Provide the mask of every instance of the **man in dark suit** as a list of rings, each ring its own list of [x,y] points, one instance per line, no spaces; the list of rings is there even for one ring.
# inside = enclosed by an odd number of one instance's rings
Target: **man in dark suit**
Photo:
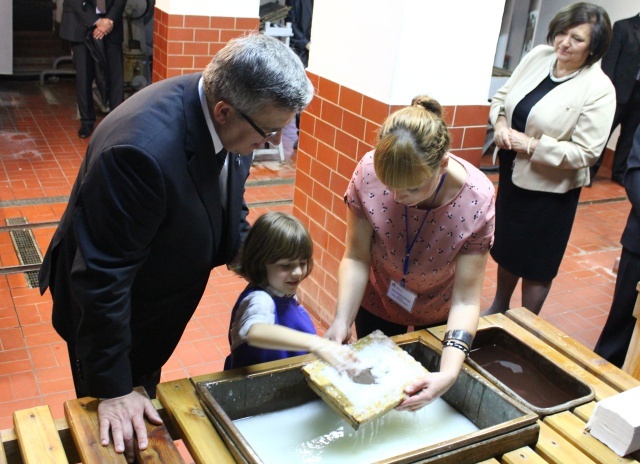
[[[167,79],[141,90],[108,115],[96,130],[89,145],[66,210],[48,248],[40,273],[40,288],[43,293],[49,286],[53,300],[52,324],[67,343],[77,395],[101,398],[98,414],[110,427],[101,426],[101,442],[108,445],[111,427],[116,451],[125,452],[132,463],[134,433],[142,450],[147,446],[144,414],[155,423],[160,420],[150,401],[131,389],[142,384],[153,398],[161,369],[174,350],[205,289],[212,268],[232,261],[249,227],[246,221],[248,211],[243,196],[253,151],[268,140],[280,144],[281,130],[310,102],[314,90],[298,57],[284,43],[264,35],[252,35],[230,41],[213,59],[204,72]]]
[[[617,105],[612,127],[612,131],[620,124],[621,129],[615,152],[612,170],[612,179],[622,185],[628,157],[630,152],[636,128],[640,125],[640,14],[636,16],[615,22],[613,26],[613,34],[611,44],[607,52],[602,59],[601,66],[604,72],[609,76],[615,87]],[[604,151],[594,166],[590,169],[591,179],[594,178],[601,164]]]
[[[636,320],[633,316],[634,307],[638,294],[636,287],[640,279],[640,125],[635,133],[632,150],[629,156],[624,182],[627,194],[632,206],[629,217],[621,238],[622,250],[611,309],[607,320],[594,351],[618,367],[623,365],[633,332]]]
[[[92,35],[95,40],[102,42],[97,44],[104,52],[106,63],[105,75],[110,109],[115,109],[124,99],[123,45],[123,21],[122,17],[125,6],[127,0],[64,0],[61,19],[60,38],[70,41],[73,57],[73,62],[76,73],[76,84],[78,107],[81,123],[78,133],[80,138],[89,137],[92,133],[96,117],[93,99],[92,87],[95,76],[95,62],[85,42],[88,33]]]
[[[287,0],[285,4],[291,8],[286,19],[287,22],[291,22],[292,26],[293,36],[290,40],[290,45],[298,55],[306,68],[308,64],[309,53],[311,45],[310,39],[311,35],[312,16],[313,10],[313,0]]]

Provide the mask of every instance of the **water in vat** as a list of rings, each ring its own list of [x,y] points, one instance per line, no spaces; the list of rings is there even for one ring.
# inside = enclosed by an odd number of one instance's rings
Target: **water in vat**
[[[392,457],[446,440],[477,431],[478,427],[440,398],[417,412],[400,412],[393,410],[381,417],[362,426],[356,431],[327,405],[321,400],[313,401],[297,407],[233,421],[243,436],[266,464],[278,464],[293,463],[297,464],[326,463],[345,464],[369,463]]]

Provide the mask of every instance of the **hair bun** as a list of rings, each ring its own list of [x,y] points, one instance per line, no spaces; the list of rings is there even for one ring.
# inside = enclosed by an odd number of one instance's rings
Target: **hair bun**
[[[412,102],[412,106],[420,106],[439,117],[442,117],[442,107],[439,102],[432,98],[426,95],[421,95],[413,98]]]

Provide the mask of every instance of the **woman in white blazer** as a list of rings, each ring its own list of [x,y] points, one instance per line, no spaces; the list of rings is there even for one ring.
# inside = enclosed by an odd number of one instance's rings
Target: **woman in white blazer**
[[[595,163],[607,140],[615,110],[615,90],[609,79],[602,71],[598,62],[608,48],[611,36],[611,25],[606,10],[590,3],[576,3],[560,11],[549,24],[547,39],[548,44],[536,47],[524,57],[504,86],[493,96],[490,115],[494,130],[500,166],[496,211],[495,242],[490,254],[498,264],[497,291],[492,305],[484,314],[504,312],[509,308],[511,296],[518,282],[522,277],[522,305],[538,315],[548,294],[563,257],[576,213],[581,187],[589,183],[589,167]]]

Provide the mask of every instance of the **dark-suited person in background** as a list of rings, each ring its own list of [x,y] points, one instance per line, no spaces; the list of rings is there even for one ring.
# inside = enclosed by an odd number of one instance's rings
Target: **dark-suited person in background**
[[[309,53],[311,46],[311,30],[313,7],[313,0],[286,0],[286,5],[291,8],[286,19],[287,22],[291,22],[294,36],[290,38],[290,45],[298,55],[306,68],[308,65]]]
[[[149,400],[131,389],[141,384],[153,398],[163,364],[169,359],[204,292],[212,268],[232,261],[249,227],[245,219],[248,212],[243,196],[254,150],[269,140],[280,144],[281,130],[310,102],[314,90],[298,57],[282,41],[263,35],[252,35],[230,41],[213,59],[204,72],[167,79],[142,89],[109,114],[95,130],[65,210],[40,269],[40,288],[43,293],[49,286],[53,300],[52,324],[67,343],[77,395],[101,398],[99,409],[101,444],[108,445],[110,428],[115,448],[133,462],[134,436],[142,450],[148,445],[143,415],[157,423],[160,419]]]
[[[613,33],[611,45],[602,59],[601,66],[604,72],[609,76],[615,87],[617,105],[611,132],[620,124],[620,134],[616,146],[612,170],[612,179],[622,185],[628,157],[633,142],[635,130],[640,124],[640,14],[636,16],[615,22],[613,26]],[[597,162],[591,169],[591,180],[595,177],[604,157],[605,147]]]
[[[290,38],[290,45],[300,58],[305,68],[308,67],[309,54],[311,46],[311,31],[313,8],[313,4],[314,0],[286,0],[286,5],[290,7],[286,20],[292,24],[293,37]],[[296,129],[299,131],[300,123],[300,114],[297,114],[295,120]],[[297,149],[298,145],[297,138],[292,148]]]
[[[629,157],[624,182],[627,194],[632,206],[626,226],[621,237],[622,249],[612,304],[608,318],[594,350],[598,354],[617,366],[622,368],[633,333],[636,320],[633,316],[634,305],[638,296],[636,288],[637,284],[640,280],[640,126],[635,133],[633,144]]]
[[[85,43],[85,39],[89,30],[95,39],[103,41],[103,47],[107,65],[106,74],[110,110],[114,109],[124,100],[123,41],[123,16],[126,0],[64,0],[60,31],[60,37],[71,42],[71,47],[73,55],[73,62],[76,72],[76,85],[78,106],[81,122],[78,132],[79,138],[85,138],[90,136],[93,130],[96,117],[93,99],[93,92],[92,87],[95,76],[94,61]]]

